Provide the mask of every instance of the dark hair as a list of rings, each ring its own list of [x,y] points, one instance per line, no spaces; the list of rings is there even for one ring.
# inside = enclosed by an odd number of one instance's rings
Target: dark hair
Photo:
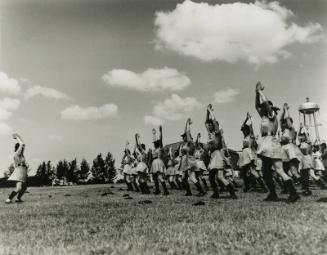
[[[20,145],[21,144],[17,143],[15,145],[15,152],[19,149]]]
[[[156,149],[160,147],[160,142],[161,141],[157,140],[153,142],[154,146],[155,150]]]
[[[268,100],[268,104],[272,107],[272,109],[275,113],[277,116],[278,112],[279,110],[280,112],[280,108],[274,106],[272,102],[273,101]]]
[[[242,125],[241,130],[243,133],[246,132],[248,132],[249,134],[250,130],[250,127],[247,125]]]

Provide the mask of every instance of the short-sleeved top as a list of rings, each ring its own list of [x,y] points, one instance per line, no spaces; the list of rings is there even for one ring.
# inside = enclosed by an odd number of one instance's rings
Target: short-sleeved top
[[[17,167],[22,166],[26,166],[26,164],[25,157],[23,155],[16,153],[14,155],[14,166]]]
[[[303,154],[305,155],[309,155],[311,152],[311,145],[305,142],[302,142],[300,145],[300,149]]]
[[[277,134],[278,126],[278,121],[276,115],[274,114],[275,115],[270,118],[266,117],[268,116],[263,116],[261,121],[261,125],[260,129],[262,137],[263,136],[274,136]]]
[[[209,138],[208,143],[210,152],[212,152],[219,149],[222,149],[223,145],[222,147],[222,141],[220,141],[218,140],[222,138],[218,136],[221,136],[221,130],[218,131],[212,132],[208,134],[209,136]]]
[[[152,153],[153,159],[155,159],[159,157],[159,155],[161,148],[156,148],[158,149],[154,149]]]
[[[203,149],[196,149],[194,155],[195,158],[197,159],[201,159],[204,152]]]
[[[249,135],[247,136],[243,139],[243,148],[249,148],[255,150],[255,138],[253,136]]]
[[[315,151],[317,152],[313,152],[312,155],[314,159],[320,159],[321,161],[321,157],[322,155],[320,151]]]

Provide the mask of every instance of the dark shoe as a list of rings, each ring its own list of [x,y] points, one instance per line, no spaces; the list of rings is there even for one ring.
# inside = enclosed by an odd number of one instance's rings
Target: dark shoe
[[[199,192],[197,195],[198,196],[202,196],[206,195],[206,193],[202,188],[201,184],[198,182],[196,183],[195,184],[195,185],[197,189]]]
[[[200,192],[195,196],[201,197],[206,195],[207,193],[203,191],[204,192]]]
[[[15,203],[23,203],[24,201],[19,198],[16,198],[15,201]]]
[[[145,194],[150,194],[151,193],[150,190],[149,185],[148,187],[147,183],[144,183]]]
[[[277,202],[282,201],[277,197],[279,196],[270,194],[262,201],[269,202]]]
[[[237,194],[231,194],[231,198],[235,200],[239,198],[235,195]]]
[[[197,202],[191,205],[195,206],[199,206],[204,205],[206,204],[202,201],[198,201],[200,202]]]
[[[286,202],[289,203],[293,203],[299,200],[300,198],[300,196],[298,195],[290,195],[287,200]]]
[[[303,196],[311,196],[312,194],[313,193],[309,190],[306,190],[301,193]]]
[[[159,195],[161,193],[160,190],[157,190],[152,193],[155,195]]]
[[[219,194],[217,193],[215,193],[211,195],[210,198],[217,199],[219,199]]]
[[[204,189],[205,191],[209,191],[209,188],[205,179],[202,179],[203,185],[204,185]]]
[[[133,188],[131,183],[129,183],[127,184],[128,188],[127,190],[129,191],[133,191]]]
[[[236,199],[239,197],[236,196],[234,188],[232,184],[228,184],[226,187],[230,194],[232,199]]]
[[[298,194],[297,193],[296,189],[294,187],[292,180],[286,180],[288,181],[284,181],[286,187],[289,192],[290,195],[288,200],[293,200],[295,199],[294,203],[297,199],[299,199],[300,198]]]
[[[163,187],[165,197],[167,195],[169,195],[169,193],[165,182],[161,182],[162,187]]]

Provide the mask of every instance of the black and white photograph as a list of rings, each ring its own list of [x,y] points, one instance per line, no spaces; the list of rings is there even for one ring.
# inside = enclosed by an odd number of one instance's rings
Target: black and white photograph
[[[0,255],[113,255],[196,254],[247,255],[314,255],[327,254],[327,1],[323,0],[0,0]]]

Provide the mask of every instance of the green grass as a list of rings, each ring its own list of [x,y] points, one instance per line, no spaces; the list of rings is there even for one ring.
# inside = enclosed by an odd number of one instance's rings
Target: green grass
[[[184,197],[182,192],[176,191],[168,197],[130,193],[134,199],[128,200],[123,198],[124,191],[119,191],[119,185],[111,189],[109,185],[82,186],[46,188],[29,188],[29,193],[24,196],[25,203],[7,205],[0,202],[0,254],[159,254],[327,254],[327,203],[315,202],[320,196],[327,196],[327,192],[314,190],[315,195],[309,198],[302,198],[300,202],[290,205],[283,202],[261,202],[265,195],[255,193],[247,194],[239,193],[240,199],[236,201],[226,198],[211,200],[208,196],[203,198],[205,206],[191,206],[200,199],[196,197]],[[0,189],[0,198],[3,202],[11,189]],[[145,199],[152,200],[153,204],[139,204],[138,202]],[[110,190],[115,194],[104,196],[100,195]]]

